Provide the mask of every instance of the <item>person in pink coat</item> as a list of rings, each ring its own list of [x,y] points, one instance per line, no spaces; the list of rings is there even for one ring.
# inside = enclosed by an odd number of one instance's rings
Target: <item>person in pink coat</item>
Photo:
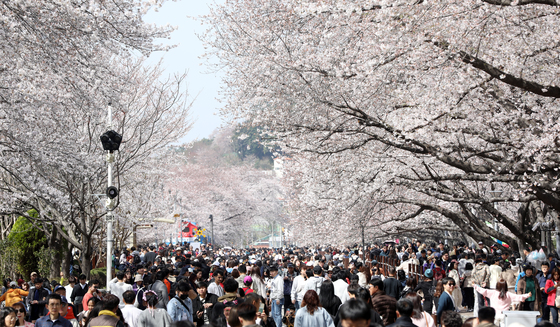
[[[473,281],[473,286],[476,291],[482,295],[490,299],[490,306],[496,310],[496,317],[495,324],[499,325],[504,316],[503,311],[510,310],[512,302],[522,302],[531,296],[530,292],[526,294],[516,294],[508,291],[508,286],[506,280],[501,279],[497,282],[495,290],[487,289],[482,288]]]
[[[558,324],[558,313],[559,309],[556,307],[555,302],[558,287],[560,287],[560,270],[555,267],[552,271],[551,275],[551,279],[547,279],[545,286],[545,291],[548,295],[546,300],[547,306],[549,306],[553,321],[553,324],[556,325]]]

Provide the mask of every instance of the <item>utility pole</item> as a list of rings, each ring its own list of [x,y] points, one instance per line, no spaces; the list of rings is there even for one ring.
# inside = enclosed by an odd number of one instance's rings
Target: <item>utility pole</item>
[[[109,294],[109,286],[112,279],[112,259],[113,237],[113,225],[114,217],[112,211],[113,207],[112,203],[112,199],[107,198],[106,202],[106,206],[107,214],[106,212],[107,232],[107,260],[106,283],[106,287]],[[107,168],[108,182],[107,186],[109,190],[113,185],[112,177],[113,171],[114,153],[111,151],[107,151],[106,159],[108,167]],[[112,130],[112,107],[110,102],[108,106],[107,126],[109,130]]]

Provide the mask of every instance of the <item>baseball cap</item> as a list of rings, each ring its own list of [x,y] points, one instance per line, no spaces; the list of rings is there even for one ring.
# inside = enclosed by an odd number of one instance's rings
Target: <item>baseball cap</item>
[[[59,285],[55,287],[54,291],[55,293],[59,290],[62,289],[66,290],[65,287],[64,287],[60,285]]]
[[[37,272],[33,272],[32,271],[31,276],[36,275],[38,275]]]
[[[481,240],[480,242],[479,240],[478,245],[483,245],[484,244]]]
[[[433,277],[433,271],[431,269],[427,269],[424,274],[426,276],[424,277],[431,278]]]
[[[65,296],[61,296],[61,303],[63,303],[68,304],[68,301],[66,297]]]
[[[253,282],[252,278],[251,276],[248,276],[244,277],[244,281],[243,279],[244,284],[249,284]]]

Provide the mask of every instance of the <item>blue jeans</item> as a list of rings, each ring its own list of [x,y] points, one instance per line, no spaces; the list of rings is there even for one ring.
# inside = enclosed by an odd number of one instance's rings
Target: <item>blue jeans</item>
[[[277,304],[277,300],[272,299],[274,300],[271,300],[272,304],[271,309],[271,316],[275,322],[277,327],[282,325],[282,308],[284,301],[284,299],[280,299],[279,302],[281,304]]]
[[[558,315],[559,309],[554,306],[548,306],[549,309],[552,316],[552,323],[556,326],[558,326]]]
[[[294,304],[296,312],[298,310],[299,310],[301,302],[300,304],[300,301],[297,301],[297,299],[295,304]]]

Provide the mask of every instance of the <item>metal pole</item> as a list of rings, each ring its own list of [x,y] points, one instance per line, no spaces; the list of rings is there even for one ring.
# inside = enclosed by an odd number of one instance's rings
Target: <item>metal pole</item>
[[[112,233],[113,223],[113,214],[110,208],[109,199],[107,199],[106,205],[107,215],[106,213],[107,229],[107,260],[106,283],[106,288],[109,293],[109,284],[112,279],[112,260],[113,237]],[[108,176],[108,187],[112,187],[112,176],[114,155],[107,150]],[[112,128],[112,107],[110,102],[108,106],[108,111],[107,122],[109,130],[113,129]]]
[[[213,246],[213,248],[215,243],[214,236],[213,219],[213,215],[210,215],[211,229],[211,243]]]

